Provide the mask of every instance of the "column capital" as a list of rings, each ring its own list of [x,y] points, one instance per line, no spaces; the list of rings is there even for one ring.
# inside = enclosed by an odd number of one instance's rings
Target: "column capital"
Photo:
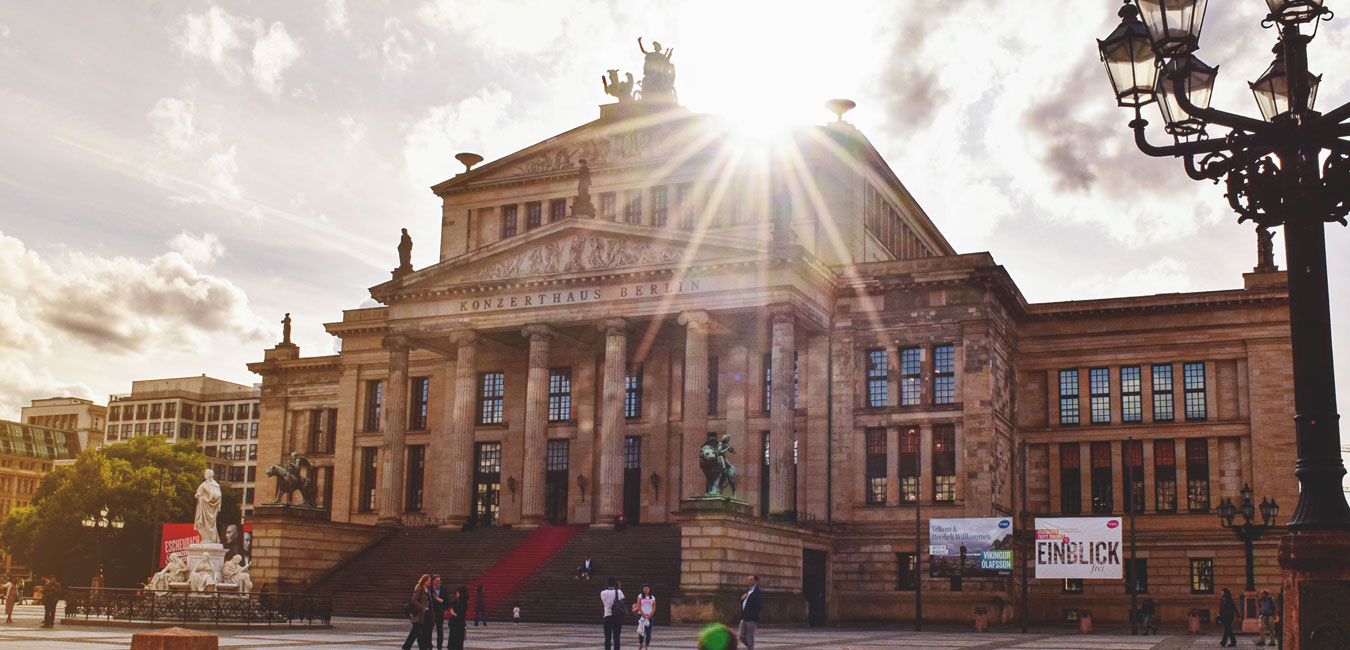
[[[382,340],[382,347],[388,348],[392,352],[406,353],[413,347],[412,342],[407,336],[400,334],[391,334],[385,336]]]
[[[452,331],[449,335],[451,342],[457,345],[476,345],[479,340],[479,334],[474,330],[466,329]]]
[[[522,328],[521,332],[524,337],[531,341],[538,339],[550,340],[557,336],[557,331],[549,325],[545,324],[528,324]]]
[[[679,313],[677,320],[678,323],[687,327],[697,329],[707,329],[711,323],[710,317],[706,311],[702,310],[692,310]]]
[[[785,321],[794,322],[796,317],[796,309],[789,303],[786,302],[769,305],[767,309],[771,317],[771,320],[776,323]]]
[[[599,329],[603,330],[607,336],[627,335],[630,324],[626,319],[620,318],[609,318],[600,322]]]

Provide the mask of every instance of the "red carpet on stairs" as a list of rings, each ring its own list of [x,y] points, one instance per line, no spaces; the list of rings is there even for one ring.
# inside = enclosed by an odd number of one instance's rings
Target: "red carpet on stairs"
[[[483,585],[486,608],[491,611],[508,595],[514,591],[582,530],[581,526],[544,526],[533,533],[475,580],[467,585],[472,599],[477,585]],[[471,603],[471,608],[476,608],[476,604]]]

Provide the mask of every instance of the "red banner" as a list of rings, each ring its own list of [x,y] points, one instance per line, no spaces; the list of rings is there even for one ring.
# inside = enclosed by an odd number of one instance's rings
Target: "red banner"
[[[159,562],[160,569],[164,567],[167,563],[169,556],[173,554],[185,553],[188,547],[201,541],[201,537],[194,528],[192,523],[171,523],[162,525],[161,552]]]

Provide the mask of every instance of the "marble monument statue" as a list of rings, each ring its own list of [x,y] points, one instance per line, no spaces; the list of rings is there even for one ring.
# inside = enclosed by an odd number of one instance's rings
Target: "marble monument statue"
[[[219,484],[214,478],[214,472],[208,468],[204,474],[204,479],[197,489],[195,496],[197,502],[194,519],[194,528],[202,538],[202,543],[208,543],[219,544],[219,536],[216,523],[221,504],[221,489]]]

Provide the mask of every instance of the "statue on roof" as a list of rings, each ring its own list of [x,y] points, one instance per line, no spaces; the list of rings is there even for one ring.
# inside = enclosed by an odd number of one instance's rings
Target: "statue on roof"
[[[618,69],[612,69],[607,71],[609,76],[607,80],[602,74],[602,85],[606,94],[617,98],[620,103],[629,102],[633,100],[634,80],[632,73],[625,73],[626,81],[621,82],[618,77]]]
[[[411,271],[412,267],[411,262],[412,240],[406,228],[402,228],[401,238],[397,248],[400,262],[398,269],[400,271]]]
[[[673,48],[668,48],[663,51],[660,42],[652,41],[653,48],[650,52],[643,47],[642,38],[638,37],[639,50],[644,54],[644,76],[641,82],[641,99],[648,101],[676,101],[676,93],[674,88],[675,70],[671,60],[673,53]]]
[[[572,206],[573,216],[594,217],[596,212],[590,197],[589,189],[591,184],[591,173],[585,158],[579,160],[578,181],[578,190]]]
[[[282,345],[291,345],[291,339],[292,323],[290,314],[287,312],[281,322],[283,326],[283,336]]]
[[[1269,272],[1277,270],[1274,260],[1273,251],[1273,240],[1274,234],[1268,226],[1258,226],[1256,230],[1257,235],[1258,253],[1258,264],[1254,270],[1257,272]]]

